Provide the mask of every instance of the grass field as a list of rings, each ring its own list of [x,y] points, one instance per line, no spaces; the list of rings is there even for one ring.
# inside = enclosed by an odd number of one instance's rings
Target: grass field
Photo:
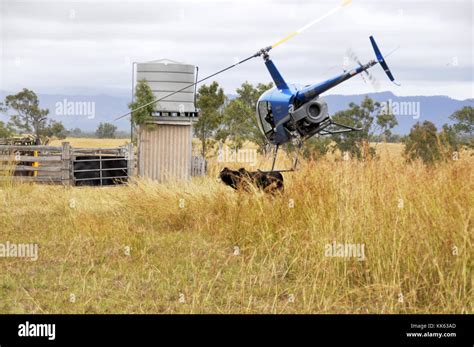
[[[330,158],[315,162],[303,162],[299,171],[285,175],[285,192],[271,197],[260,192],[237,193],[218,182],[215,176],[196,179],[186,183],[159,184],[140,179],[127,187],[101,188],[67,188],[56,186],[5,183],[0,188],[0,242],[35,243],[39,245],[39,259],[0,258],[0,313],[329,313],[473,313],[473,170],[474,158],[464,154],[460,160],[429,168],[419,164],[406,164],[396,155],[401,151],[398,147],[386,150],[391,154],[369,162],[339,161]],[[364,257],[334,257],[327,253],[328,246],[334,243],[363,245]]]

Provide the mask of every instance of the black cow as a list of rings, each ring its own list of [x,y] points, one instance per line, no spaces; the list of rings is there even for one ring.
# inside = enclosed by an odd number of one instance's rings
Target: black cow
[[[237,190],[241,189],[246,191],[250,191],[252,185],[266,192],[274,193],[278,191],[283,191],[284,187],[282,174],[279,172],[265,172],[259,171],[252,172],[242,168],[238,170],[231,170],[225,167],[220,173],[220,177],[223,183]]]
[[[76,179],[75,184],[77,186],[100,186],[101,184],[99,169],[102,161],[102,185],[105,186],[121,184],[126,182],[128,178],[116,178],[118,177],[127,176],[127,161],[124,157],[88,156],[77,156],[74,165],[74,178]],[[88,170],[86,171],[79,172],[82,170]]]

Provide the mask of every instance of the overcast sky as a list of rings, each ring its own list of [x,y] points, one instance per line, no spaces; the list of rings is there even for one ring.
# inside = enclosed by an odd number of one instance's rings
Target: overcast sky
[[[32,89],[38,93],[130,95],[132,61],[142,62],[165,58],[198,65],[202,77],[253,53],[259,49],[272,43],[338,5],[340,0],[309,1],[305,0],[232,0],[210,1],[203,0],[161,1],[38,1],[1,0],[0,90],[13,92],[25,87]],[[400,46],[387,60],[395,77],[403,86],[398,87],[389,83],[379,65],[371,69],[380,84],[379,91],[389,90],[398,95],[446,95],[459,99],[473,98],[473,0],[449,0],[371,1],[355,0],[352,4],[272,51],[271,57],[288,82],[307,84],[323,80],[341,72],[348,49],[352,49],[364,63],[374,57],[368,37],[373,34],[385,55]],[[253,83],[271,81],[261,59],[255,59],[216,78],[228,94],[246,80]],[[373,87],[357,77],[331,90],[331,94],[357,94],[374,91]]]

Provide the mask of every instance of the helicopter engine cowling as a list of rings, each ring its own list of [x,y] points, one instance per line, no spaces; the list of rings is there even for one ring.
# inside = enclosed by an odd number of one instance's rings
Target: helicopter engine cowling
[[[328,107],[326,102],[320,97],[317,97],[302,105],[293,112],[292,117],[294,121],[298,122],[303,121],[307,123],[314,124],[318,124],[325,120],[328,116]]]
[[[295,124],[293,130],[297,130],[300,136],[305,137],[309,137],[314,134],[317,130],[320,124],[329,118],[328,108],[327,104],[321,97],[316,97],[298,107],[292,114],[293,124]]]
[[[313,99],[310,103],[309,101],[307,109],[308,111],[308,119],[311,123],[318,124],[325,120],[328,116],[328,108],[327,104],[323,99],[318,97],[318,98]]]
[[[317,130],[320,124],[329,118],[328,106],[326,102],[321,98],[317,96],[299,107],[292,113],[292,118],[295,125],[294,130],[297,130],[299,134],[303,137],[307,138],[313,135]]]

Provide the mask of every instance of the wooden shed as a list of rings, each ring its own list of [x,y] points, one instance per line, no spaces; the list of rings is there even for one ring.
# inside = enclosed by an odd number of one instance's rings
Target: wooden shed
[[[139,159],[138,171],[140,176],[149,178],[163,182],[170,179],[189,179],[191,175],[192,147],[192,126],[189,124],[156,121],[154,128],[142,127],[138,131],[139,149],[138,153]]]

